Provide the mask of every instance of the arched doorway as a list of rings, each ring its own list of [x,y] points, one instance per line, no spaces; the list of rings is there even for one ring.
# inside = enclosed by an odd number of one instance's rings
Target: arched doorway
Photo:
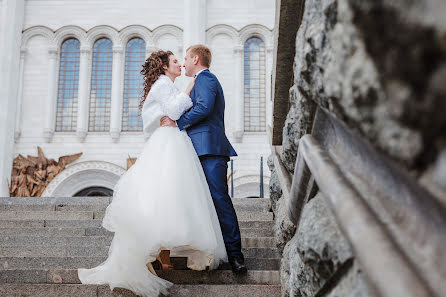
[[[87,188],[82,190],[73,195],[73,196],[77,197],[81,197],[89,196],[87,197],[96,196],[107,196],[105,197],[113,196],[113,190],[103,187],[89,187]]]
[[[101,161],[86,161],[72,164],[56,176],[47,187],[41,197],[62,197],[85,196],[112,196],[114,187],[119,179],[126,171],[125,169],[113,163]]]

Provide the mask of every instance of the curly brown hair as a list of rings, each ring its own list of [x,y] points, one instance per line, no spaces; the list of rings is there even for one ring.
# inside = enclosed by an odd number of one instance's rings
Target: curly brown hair
[[[166,51],[161,50],[151,53],[150,58],[147,58],[145,62],[142,66],[143,68],[140,73],[144,76],[144,93],[140,101],[139,106],[139,111],[141,112],[143,106],[147,96],[153,84],[154,84],[161,74],[165,74],[163,66],[169,67],[169,57],[174,54],[170,51]]]

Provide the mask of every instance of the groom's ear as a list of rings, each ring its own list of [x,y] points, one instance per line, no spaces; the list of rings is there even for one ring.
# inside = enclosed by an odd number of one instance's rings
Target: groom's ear
[[[196,55],[193,57],[193,61],[194,65],[197,65],[199,62],[199,57],[200,56]]]

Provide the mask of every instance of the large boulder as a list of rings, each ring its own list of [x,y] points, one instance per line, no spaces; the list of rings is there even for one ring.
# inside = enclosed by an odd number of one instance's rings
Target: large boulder
[[[352,252],[349,245],[340,231],[329,208],[327,207],[325,199],[320,192],[314,198],[310,200],[304,209],[300,220],[299,227],[292,239],[287,243],[283,252],[281,271],[282,280],[287,279],[282,283],[283,289],[290,296],[314,296],[333,276],[338,270],[350,264],[353,258]]]
[[[356,262],[343,277],[339,281],[329,294],[325,295],[328,297],[373,297],[377,296],[369,285],[364,276],[362,271]]]
[[[295,84],[290,92],[291,108],[285,125],[282,158],[288,169],[292,170],[298,141],[303,132],[307,131],[309,124],[303,118],[306,110],[311,110],[311,101],[327,108],[350,127],[387,154],[408,168],[420,171],[433,162],[440,149],[445,146],[446,118],[443,113],[446,108],[446,85],[444,79],[446,72],[446,35],[445,22],[446,8],[443,0],[429,0],[421,1],[399,0],[390,1],[378,0],[306,0],[303,19],[296,38],[296,54],[294,64]]]

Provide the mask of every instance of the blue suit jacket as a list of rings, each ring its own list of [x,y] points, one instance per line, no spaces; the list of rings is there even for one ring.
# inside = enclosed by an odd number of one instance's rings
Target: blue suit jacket
[[[224,117],[225,102],[224,99],[223,90],[216,76],[207,69],[201,72],[197,77],[190,96],[193,103],[193,107],[185,113],[177,120],[177,124],[180,130],[187,129],[188,134],[191,139],[198,156],[205,155],[238,156],[225,134]]]

